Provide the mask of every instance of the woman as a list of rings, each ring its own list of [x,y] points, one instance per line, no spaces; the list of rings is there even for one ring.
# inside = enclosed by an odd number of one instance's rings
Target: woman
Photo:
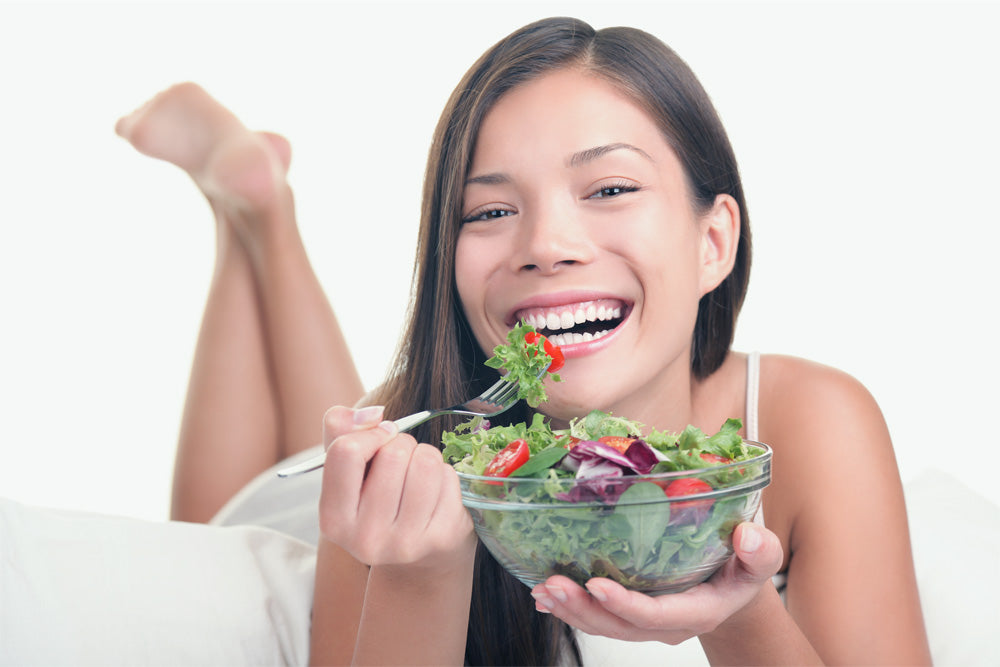
[[[908,663],[929,661],[913,574],[901,488],[885,424],[874,401],[856,381],[834,370],[789,357],[762,357],[759,384],[752,382],[754,361],[729,349],[750,269],[750,231],[735,158],[707,96],[682,60],[651,36],[628,28],[599,31],[569,18],[533,23],[501,41],[476,63],[456,89],[439,122],[427,169],[412,313],[393,374],[358,411],[333,407],[324,420],[329,464],[324,471],[313,627],[313,661],[545,664],[588,657],[587,646],[566,625],[620,639],[676,643],[697,636],[710,662],[790,662]],[[671,431],[691,423],[710,430],[731,416],[742,416],[775,451],[774,480],[764,495],[763,526],[743,523],[734,535],[735,555],[710,581],[680,594],[650,598],[597,578],[584,589],[559,576],[530,591],[507,574],[476,542],[454,475],[433,446],[447,419],[402,436],[382,416],[396,417],[431,406],[448,405],[478,392],[495,378],[481,363],[514,321],[528,314],[561,314],[593,300],[617,305],[623,313],[598,341],[565,344],[564,383],[551,386],[543,411],[557,423],[598,407]],[[294,227],[282,178],[260,189],[231,175],[272,173],[226,162],[240,152],[214,144],[215,156],[186,164],[220,213],[225,239],[244,238],[240,288],[263,322],[253,337],[260,401],[286,430],[299,423],[282,400],[293,384],[308,391],[313,378],[295,363],[271,328],[337,331],[327,308],[320,322],[273,322],[274,306],[292,281],[321,303],[300,251],[281,252]],[[311,390],[347,405],[360,392],[340,340],[332,335],[323,353],[347,378]],[[268,164],[288,165],[281,142],[249,134],[232,119],[232,145],[250,143]],[[209,515],[241,482],[233,476],[226,490],[192,494],[205,480],[179,483],[179,494],[200,497],[199,516]],[[309,442],[278,435],[271,425],[266,453],[256,460],[257,469]],[[845,461],[866,461],[853,480],[866,494],[845,494],[838,471]],[[204,386],[197,373],[215,357],[203,332],[192,389]],[[126,122],[121,132],[141,146],[141,113]],[[225,285],[221,277],[240,263],[222,257],[213,296]],[[777,572],[787,577],[784,604],[770,577]],[[203,402],[195,400],[186,423],[200,425]],[[182,442],[181,455],[203,456],[190,438]],[[210,300],[206,324],[224,310]],[[523,408],[504,415],[511,421],[528,417]],[[746,408],[759,386],[759,410]],[[229,215],[219,198],[237,203]],[[305,419],[320,409],[305,403]]]

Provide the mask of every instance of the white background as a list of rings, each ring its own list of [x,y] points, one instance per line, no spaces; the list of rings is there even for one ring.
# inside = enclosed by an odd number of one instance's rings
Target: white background
[[[447,5],[200,5],[0,5],[0,495],[22,502],[158,519],[166,516],[173,455],[187,374],[213,259],[213,224],[207,207],[183,173],[137,154],[111,131],[116,119],[174,81],[197,80],[254,128],[281,131],[293,142],[292,178],[305,243],[341,320],[368,388],[380,381],[396,339],[408,290],[422,173],[433,124],[451,89],[476,56],[512,29],[545,15],[574,14],[599,27],[622,24],[645,28],[673,46],[701,77],[730,132],[744,175],[756,245],[751,289],[738,332],[737,348],[797,354],[845,369],[863,381],[879,400],[889,423],[905,480],[927,467],[944,469],[995,500],[997,435],[996,281],[998,138],[996,6],[903,4],[557,4],[492,5],[479,2]],[[829,474],[843,476],[845,493],[865,493],[851,487],[851,460]]]

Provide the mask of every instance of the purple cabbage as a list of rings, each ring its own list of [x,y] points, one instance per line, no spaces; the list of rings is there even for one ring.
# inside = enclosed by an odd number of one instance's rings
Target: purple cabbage
[[[559,495],[560,500],[572,502],[599,500],[611,504],[615,503],[628,485],[622,483],[621,478],[627,475],[648,474],[660,459],[656,450],[641,439],[636,439],[623,454],[611,446],[600,442],[587,440],[578,442],[561,461],[561,467],[575,473],[577,482],[570,491]]]

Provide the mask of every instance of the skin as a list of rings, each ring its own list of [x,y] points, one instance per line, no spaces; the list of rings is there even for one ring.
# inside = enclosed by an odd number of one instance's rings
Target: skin
[[[545,308],[599,296],[625,303],[625,323],[599,344],[567,345],[563,383],[550,385],[546,411],[558,422],[598,406],[664,429],[681,430],[688,422],[709,430],[744,411],[746,356],[732,352],[719,370],[700,382],[689,374],[690,337],[698,299],[720,282],[732,267],[740,221],[734,201],[722,195],[705,211],[694,211],[679,163],[649,117],[607,83],[574,69],[545,75],[510,92],[488,113],[477,141],[456,257],[456,278],[471,327],[484,350],[504,340],[511,318],[524,308]],[[734,557],[709,581],[681,594],[651,598],[598,578],[581,587],[558,576],[533,589],[537,607],[593,634],[675,643],[697,635],[712,663],[774,663],[927,664],[929,657],[915,585],[902,493],[888,432],[875,401],[857,381],[838,371],[795,358],[766,355],[761,359],[760,438],[775,449],[773,483],[764,493],[766,528],[749,523],[737,527]],[[181,108],[162,116],[141,110],[119,131],[141,150],[187,169],[214,207],[220,227],[220,254],[194,366],[184,433],[202,435],[181,439],[176,504],[208,515],[249,477],[312,441],[300,433],[291,395],[303,399],[302,434],[323,404],[355,404],[361,393],[338,328],[300,249],[286,183],[287,145],[273,135],[251,133],[202,91],[185,97],[172,88],[151,105]],[[311,658],[314,663],[462,664],[471,590],[474,533],[460,500],[455,473],[430,445],[420,444],[381,420],[381,409],[334,407],[323,415],[324,442],[337,463],[324,468]],[[171,137],[188,123],[207,123],[208,144],[199,157],[167,155]],[[263,406],[238,432],[241,450],[216,450],[210,435],[232,434],[237,412]],[[788,575],[787,605],[782,603],[770,580],[777,570]],[[238,470],[211,481],[195,473],[202,465]],[[264,157],[256,163],[225,159],[236,147]],[[276,310],[279,300],[303,298],[294,315]],[[296,377],[297,363],[281,342],[313,363]],[[218,396],[222,377],[241,379],[226,388],[237,396]],[[339,374],[317,369],[344,369],[348,381],[322,385]],[[308,341],[288,346],[285,326]],[[142,116],[174,119],[142,126]],[[228,418],[212,417],[213,406]]]
[[[249,480],[278,461],[319,442],[323,412],[332,404],[353,404],[362,396],[363,388],[333,311],[310,266],[297,229],[291,190],[285,178],[290,160],[290,145],[277,134],[252,132],[196,84],[184,83],[167,89],[118,121],[115,131],[143,154],[175,164],[189,174],[208,202],[216,220],[216,263],[197,343],[181,427],[174,478],[171,518],[186,521],[207,521]]]

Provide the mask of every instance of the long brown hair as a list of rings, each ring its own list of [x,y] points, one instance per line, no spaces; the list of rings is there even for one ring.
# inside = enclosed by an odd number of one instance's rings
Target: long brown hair
[[[751,242],[748,217],[736,160],[718,115],[692,71],[669,47],[645,32],[627,27],[598,30],[574,18],[551,18],[524,26],[493,46],[468,71],[448,101],[434,133],[426,171],[410,310],[391,375],[374,398],[387,406],[387,414],[396,416],[432,406],[450,405],[482,390],[498,377],[482,364],[486,357],[473,337],[458,297],[454,273],[456,247],[460,226],[463,192],[481,122],[500,97],[516,86],[558,68],[578,67],[606,78],[641,106],[660,127],[684,168],[696,210],[708,210],[718,194],[730,194],[739,205],[742,225],[734,270],[716,289],[702,298],[692,338],[691,370],[695,377],[705,378],[721,366],[732,343],[736,318],[745,297],[749,273]],[[569,628],[552,616],[536,613],[528,588],[510,575],[479,545],[466,651],[467,664],[554,664],[569,655],[579,661],[580,656]],[[455,420],[435,421],[414,432],[419,441],[438,443],[442,429],[454,427]],[[516,408],[503,416],[507,423],[526,419],[525,410]]]

